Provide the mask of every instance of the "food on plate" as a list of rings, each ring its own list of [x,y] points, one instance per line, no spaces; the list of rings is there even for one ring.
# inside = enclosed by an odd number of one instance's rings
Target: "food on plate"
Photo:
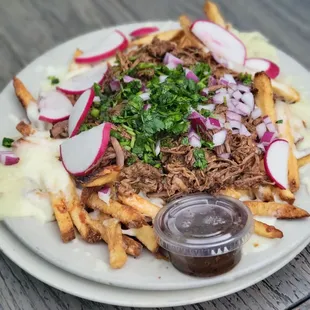
[[[295,206],[283,203],[273,202],[250,201],[244,201],[244,204],[248,207],[249,207],[253,215],[264,216],[271,216],[275,217],[279,219],[291,219],[309,217],[309,213],[306,211],[302,209]]]
[[[164,208],[159,211],[154,223],[154,230],[158,237],[159,245],[166,250],[173,265],[179,270],[187,274],[201,277],[208,276],[213,276],[225,273],[235,267],[240,262],[242,245],[248,240],[252,233],[253,229],[253,218],[249,209],[238,200],[222,196],[218,198],[203,193],[201,194],[194,194],[179,198],[171,202]]]
[[[279,81],[280,66],[274,58],[268,59],[265,54],[273,55],[274,49],[263,36],[240,33],[227,23],[214,3],[207,1],[204,10],[209,20],[191,21],[185,14],[179,17],[180,29],[161,31],[154,25],[133,30],[131,42],[121,31],[111,31],[107,38],[98,40],[98,45],[85,50],[76,49],[65,77],[53,77],[51,89],[39,92],[38,100],[29,92],[21,80],[15,77],[13,83],[17,97],[26,111],[29,120],[18,120],[16,128],[23,137],[15,139],[4,137],[2,146],[10,149],[0,152],[0,169],[1,205],[12,205],[12,210],[3,212],[3,216],[16,215],[35,216],[48,221],[56,219],[62,241],[67,242],[75,238],[74,227],[85,242],[92,243],[103,241],[108,245],[110,266],[115,269],[123,268],[130,256],[138,257],[144,247],[158,258],[161,249],[166,249],[173,265],[183,272],[197,276],[214,276],[228,271],[240,262],[242,245],[254,231],[257,235],[271,239],[283,238],[283,231],[258,220],[253,221],[252,216],[265,216],[280,219],[296,219],[310,217],[307,211],[293,205],[301,183],[299,168],[310,162],[306,147],[301,147],[308,140],[306,120],[298,118],[296,127],[290,104],[299,105],[300,95],[294,88]],[[221,234],[221,247],[212,247],[215,232]],[[44,210],[38,210],[42,203]],[[235,216],[235,222],[228,220]]]
[[[282,231],[281,231],[275,227],[262,222],[257,220],[255,220],[254,223],[254,231],[257,235],[268,238],[272,239],[277,238],[282,238],[283,236],[283,235]]]

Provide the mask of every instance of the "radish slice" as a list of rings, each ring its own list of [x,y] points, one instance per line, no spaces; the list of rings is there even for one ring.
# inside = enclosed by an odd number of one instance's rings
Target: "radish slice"
[[[69,118],[68,125],[68,129],[69,137],[71,137],[75,136],[78,132],[80,127],[87,115],[92,104],[94,100],[95,94],[93,89],[92,88],[90,89],[85,91],[79,98],[76,102],[73,108]]]
[[[54,123],[68,119],[73,107],[70,101],[63,93],[53,90],[40,95],[38,103],[39,109],[40,110],[39,115],[39,120],[51,123]]]
[[[12,151],[0,151],[0,162],[4,165],[13,165],[18,163],[20,159],[19,158],[19,157],[15,155]]]
[[[64,168],[71,174],[77,176],[81,176],[87,174],[101,158],[104,154],[107,148],[110,139],[110,135],[111,123],[104,123],[87,131],[81,133],[67,140],[60,145],[60,150],[61,158]]]
[[[91,69],[81,74],[75,76],[68,80],[63,82],[62,84],[57,87],[57,89],[67,94],[81,94],[86,90],[90,88],[96,83],[101,84],[107,72],[108,68],[107,64],[103,64],[94,67]]]
[[[141,27],[143,28],[139,28],[135,30],[130,33],[130,36],[135,37],[140,37],[145,36],[149,34],[160,30],[159,29],[158,27]]]
[[[191,25],[191,30],[196,37],[208,47],[213,54],[219,57],[235,63],[237,64],[244,65],[246,58],[246,49],[243,43],[235,36],[233,34],[222,27],[209,21],[202,20],[198,20]]]
[[[272,142],[268,148],[264,158],[264,163],[265,169],[267,173],[271,180],[275,182],[278,187],[282,189],[288,189],[288,167],[289,149],[289,145],[287,141],[282,139],[277,139]]]
[[[100,41],[100,46],[92,47],[89,51],[85,51],[82,55],[75,58],[76,63],[82,63],[84,64],[98,62],[108,58],[114,56],[118,50],[121,51],[127,48],[128,44],[128,40],[122,32],[115,30],[109,34],[106,38]]]
[[[266,59],[262,58],[247,58],[244,66],[256,72],[263,71],[265,71],[268,76],[273,79],[274,79],[278,76],[280,72],[280,68],[274,63]]]

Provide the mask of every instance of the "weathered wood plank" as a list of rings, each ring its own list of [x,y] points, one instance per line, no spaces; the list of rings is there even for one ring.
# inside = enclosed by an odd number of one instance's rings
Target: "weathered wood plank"
[[[204,18],[201,8],[204,0],[129,0],[95,0],[91,1],[77,0],[51,0],[47,1],[35,0],[0,0],[0,88],[2,89],[12,76],[20,70],[28,63],[50,48],[75,36],[101,27],[138,21],[176,19],[180,13],[186,13],[193,18]],[[223,12],[226,18],[239,28],[245,30],[259,30],[272,40],[276,46],[291,55],[308,68],[310,68],[310,59],[308,55],[308,50],[310,38],[310,25],[308,17],[310,12],[310,1],[304,0],[283,0],[279,1],[261,0],[236,0],[232,1],[218,0]],[[266,280],[241,292],[213,301],[185,308],[194,310],[209,309],[243,309],[278,309],[283,309],[307,295],[310,290],[310,246],[294,261]],[[116,307],[102,305],[84,300],[61,292],[46,285],[24,272],[1,253],[0,258],[0,309],[58,309],[115,309]],[[309,309],[310,305],[306,303],[298,309]]]

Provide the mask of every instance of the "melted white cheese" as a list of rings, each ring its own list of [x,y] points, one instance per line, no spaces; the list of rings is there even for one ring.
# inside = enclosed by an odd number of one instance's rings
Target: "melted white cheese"
[[[0,220],[6,217],[27,216],[33,216],[43,221],[52,221],[54,218],[49,197],[49,193],[59,193],[60,191],[65,194],[69,192],[69,183],[70,179],[68,174],[63,167],[61,161],[59,161],[59,146],[63,140],[56,140],[47,138],[48,132],[40,132],[35,136],[19,140],[16,147],[15,152],[20,159],[18,164],[11,166],[0,165]]]

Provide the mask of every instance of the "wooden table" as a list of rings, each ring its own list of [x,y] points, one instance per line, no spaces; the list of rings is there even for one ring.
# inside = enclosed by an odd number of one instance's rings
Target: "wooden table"
[[[182,13],[186,13],[193,18],[204,18],[202,10],[203,0],[48,0],[0,0],[0,86],[1,90],[11,78],[27,64],[45,51],[77,35],[91,31],[98,28],[137,21],[176,19]],[[227,19],[242,30],[258,30],[270,38],[275,45],[295,58],[306,67],[310,68],[309,46],[310,38],[310,0],[218,0],[223,12]],[[185,307],[189,309],[260,309],[264,310],[273,309],[310,309],[310,304],[307,300],[310,289],[310,247],[308,247],[288,265],[262,282],[238,293],[216,300],[198,305]],[[23,271],[0,252],[0,309],[39,309],[106,309],[108,306],[87,301],[61,292],[46,285]],[[117,307],[109,306],[111,310]]]

